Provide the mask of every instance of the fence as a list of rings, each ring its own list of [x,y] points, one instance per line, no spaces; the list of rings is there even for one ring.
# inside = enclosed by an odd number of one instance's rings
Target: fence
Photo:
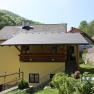
[[[4,90],[17,85],[20,80],[21,82],[22,78],[23,80],[24,74],[23,72],[17,72],[19,73],[6,74],[7,73],[0,75],[0,91]]]

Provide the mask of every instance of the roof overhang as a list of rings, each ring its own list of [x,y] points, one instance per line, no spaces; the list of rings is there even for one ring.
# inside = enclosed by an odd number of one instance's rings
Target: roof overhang
[[[79,33],[73,33],[59,32],[52,32],[48,31],[50,32],[39,32],[33,33],[35,32],[31,33],[21,33],[10,39],[2,43],[2,45],[34,45],[39,44],[37,45],[42,44],[73,44],[77,45],[75,44],[80,45],[87,45],[90,43]]]

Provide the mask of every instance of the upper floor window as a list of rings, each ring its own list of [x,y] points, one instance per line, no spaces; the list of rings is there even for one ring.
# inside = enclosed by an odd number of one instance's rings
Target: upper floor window
[[[30,47],[25,45],[24,45],[22,46],[21,47],[21,54],[26,54],[30,53]]]

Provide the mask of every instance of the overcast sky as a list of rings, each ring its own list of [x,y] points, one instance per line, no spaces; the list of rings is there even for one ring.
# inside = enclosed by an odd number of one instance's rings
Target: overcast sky
[[[80,22],[80,21],[85,20],[87,20],[89,22],[94,19],[94,0],[0,0],[0,9],[5,9],[13,12],[22,16],[31,20],[40,21],[38,22],[47,23],[67,23],[69,27],[74,26],[78,27]]]

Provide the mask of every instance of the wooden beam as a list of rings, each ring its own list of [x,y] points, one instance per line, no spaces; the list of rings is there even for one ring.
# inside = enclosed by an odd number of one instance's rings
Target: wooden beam
[[[88,41],[89,39],[91,43],[94,44],[94,40],[87,34],[85,32],[81,32],[81,34],[83,37],[88,39]]]
[[[21,52],[21,49],[17,46],[15,46],[18,51]]]
[[[76,45],[76,53],[77,57],[76,55],[77,59],[76,58],[77,62],[76,60],[77,65],[77,70],[79,70],[79,57],[80,59],[79,54],[79,45]]]

